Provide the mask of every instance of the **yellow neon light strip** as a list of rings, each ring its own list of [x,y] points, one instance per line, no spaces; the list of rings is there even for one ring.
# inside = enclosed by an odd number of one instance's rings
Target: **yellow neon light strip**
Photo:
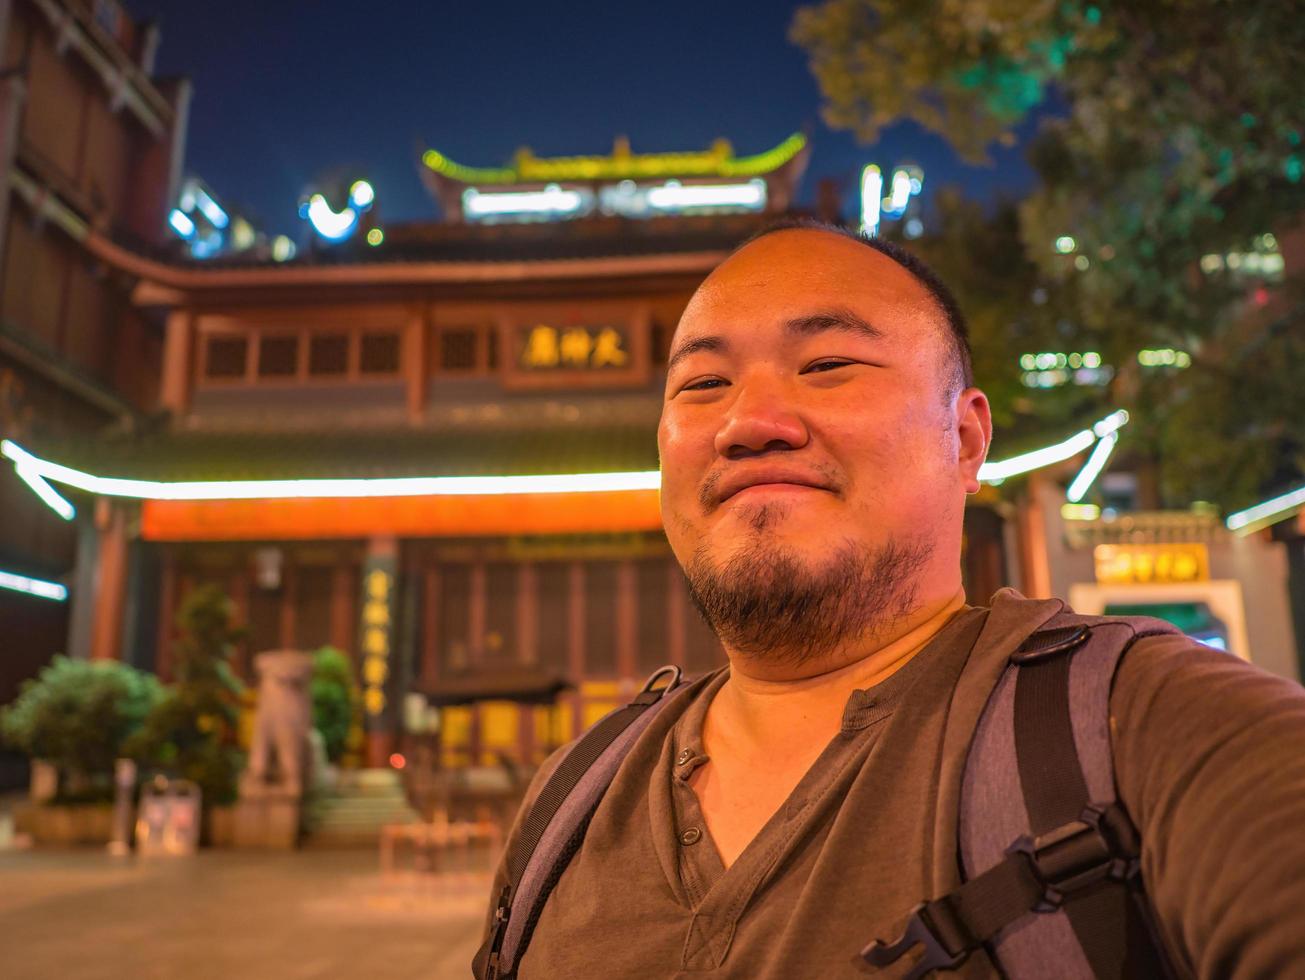
[[[30,475],[102,496],[159,500],[204,500],[496,495],[660,490],[660,472],[655,470],[599,473],[463,477],[425,477],[173,482],[102,477],[37,457],[8,439],[0,442],[0,452]],[[1001,461],[983,463],[979,471],[980,481],[994,482],[1067,459],[1089,448],[1098,436],[1091,430],[1084,430],[1062,442]],[[1127,420],[1127,413],[1118,412],[1096,424],[1106,434],[1114,431]]]
[[[744,177],[766,174],[784,165],[802,150],[807,141],[805,134],[794,133],[775,147],[754,155],[743,157],[726,156],[728,145],[723,150],[620,156],[587,156],[548,158],[537,158],[525,151],[519,153],[514,166],[506,168],[480,168],[459,164],[433,148],[422,154],[422,162],[431,170],[463,183],[485,185],[529,182],[679,176],[721,176]]]

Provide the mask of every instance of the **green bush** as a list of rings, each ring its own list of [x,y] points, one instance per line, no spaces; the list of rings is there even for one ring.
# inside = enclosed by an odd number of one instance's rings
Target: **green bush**
[[[125,745],[165,695],[157,677],[117,661],[83,661],[56,655],[37,677],[26,682],[18,698],[0,712],[0,736],[8,744],[35,759],[49,761],[73,784],[83,783],[79,795],[109,798],[112,793],[113,761],[125,753]]]
[[[241,685],[227,663],[242,632],[233,625],[234,605],[218,586],[207,585],[187,595],[176,618],[180,634],[176,649],[177,682],[156,705],[126,748],[145,765],[198,783],[206,803],[224,803],[234,801],[243,757],[236,743]]]
[[[125,747],[126,751],[140,761],[144,767],[194,781],[201,789],[204,803],[222,804],[234,801],[239,773],[243,765],[243,755],[233,741],[222,736],[214,716],[203,712],[192,692],[180,685],[169,689]]]
[[[314,653],[314,666],[311,684],[311,696],[314,727],[322,734],[328,759],[338,763],[345,753],[351,726],[359,705],[359,698],[350,660],[344,652],[330,646],[321,648]]]

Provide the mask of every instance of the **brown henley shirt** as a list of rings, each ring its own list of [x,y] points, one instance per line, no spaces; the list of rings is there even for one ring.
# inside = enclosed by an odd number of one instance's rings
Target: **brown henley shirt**
[[[660,714],[634,746],[595,814],[584,841],[545,907],[517,974],[520,980],[718,976],[767,980],[863,976],[852,959],[869,940],[896,936],[913,906],[959,885],[956,826],[960,779],[969,742],[992,687],[1018,641],[1061,607],[1058,600],[1030,601],[1003,589],[989,610],[969,607],[959,612],[913,660],[878,686],[850,693],[839,731],[785,802],[728,870],[715,849],[688,776],[707,760],[700,740],[707,707],[728,674],[724,669],[697,681]],[[1197,977],[1305,977],[1305,694],[1299,686],[1180,636],[1139,640],[1122,662],[1111,697],[1116,775],[1121,800],[1142,832],[1144,881],[1178,970]],[[959,977],[999,976],[986,954],[977,951],[954,974]],[[530,789],[528,805],[553,767],[546,764]],[[909,966],[901,962],[878,975],[901,976]],[[497,895],[506,877],[501,867],[492,894]]]

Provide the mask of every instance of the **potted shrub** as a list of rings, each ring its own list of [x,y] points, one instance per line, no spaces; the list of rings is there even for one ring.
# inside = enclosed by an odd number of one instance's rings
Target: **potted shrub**
[[[31,757],[54,766],[59,776],[54,800],[25,808],[19,817],[24,829],[42,843],[87,843],[108,841],[111,830],[114,761],[124,754],[128,742],[163,698],[163,689],[154,676],[117,661],[81,661],[59,655],[36,677],[25,684],[18,698],[0,712],[0,738]]]

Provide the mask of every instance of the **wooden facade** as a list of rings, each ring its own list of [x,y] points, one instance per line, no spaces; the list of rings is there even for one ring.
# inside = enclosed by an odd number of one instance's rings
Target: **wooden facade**
[[[94,228],[112,228],[140,243],[161,243],[186,136],[189,90],[186,80],[154,78],[153,62],[160,35],[155,27],[135,21],[113,0],[0,0],[0,291],[0,436],[18,440],[68,436],[125,424],[157,407],[163,343],[161,325],[152,311],[131,303],[132,281],[100,261],[85,243]],[[55,515],[5,465],[0,474],[0,569],[48,580],[71,581],[80,540],[91,536]],[[113,628],[68,616],[69,606],[6,591],[0,597],[0,627],[23,649],[0,664],[0,704],[57,651],[117,649]]]

